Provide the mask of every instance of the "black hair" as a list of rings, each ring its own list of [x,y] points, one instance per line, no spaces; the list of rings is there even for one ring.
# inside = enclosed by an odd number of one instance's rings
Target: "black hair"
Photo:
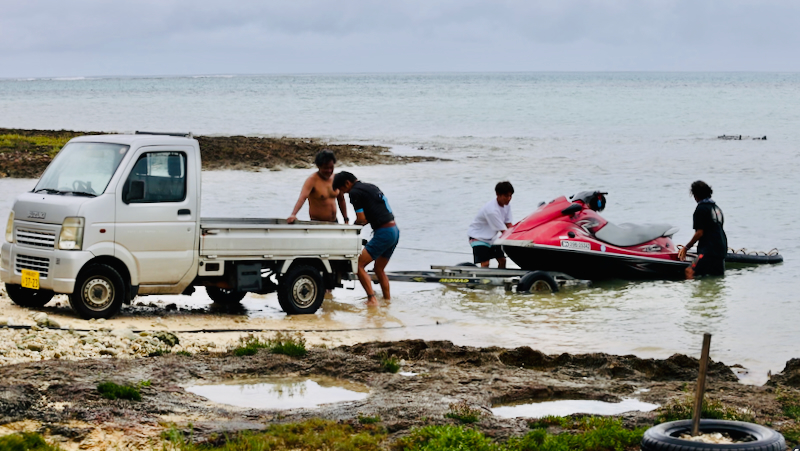
[[[321,166],[326,164],[332,161],[334,164],[337,161],[335,155],[332,151],[328,149],[324,149],[316,154],[314,162],[316,166]]]
[[[351,172],[342,171],[336,174],[335,174],[332,186],[334,190],[337,190],[344,186],[346,182],[356,183],[357,179]]]
[[[706,199],[711,197],[713,192],[712,188],[709,185],[702,181],[699,180],[692,183],[690,191],[694,197],[701,200]]]
[[[496,185],[495,190],[496,194],[499,195],[503,195],[512,194],[514,193],[514,189],[510,182],[508,181],[501,181]]]

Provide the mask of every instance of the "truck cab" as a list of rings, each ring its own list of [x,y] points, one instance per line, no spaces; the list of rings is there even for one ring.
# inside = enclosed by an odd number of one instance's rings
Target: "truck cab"
[[[109,318],[137,295],[160,294],[190,294],[196,286],[204,286],[214,302],[239,302],[247,292],[267,293],[275,290],[286,313],[313,313],[321,305],[325,290],[341,285],[341,280],[356,269],[360,243],[358,226],[304,222],[289,225],[283,219],[233,218],[200,218],[201,154],[198,142],[189,135],[139,133],[132,135],[102,135],[78,137],[68,142],[52,161],[33,190],[18,196],[10,213],[0,256],[0,276],[11,299],[19,305],[37,307],[45,305],[55,293],[68,294],[72,308],[83,318]]]

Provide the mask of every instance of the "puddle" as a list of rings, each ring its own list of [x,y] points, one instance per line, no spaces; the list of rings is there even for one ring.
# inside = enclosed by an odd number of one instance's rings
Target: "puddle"
[[[321,376],[310,376],[308,377],[296,377],[264,378],[245,380],[239,380],[217,385],[200,385],[185,387],[186,391],[202,396],[213,402],[249,408],[272,409],[316,408],[323,404],[362,400],[369,396],[369,390],[366,386],[344,380]]]
[[[659,405],[628,398],[619,403],[614,403],[592,400],[565,400],[538,402],[512,403],[499,405],[491,409],[495,416],[506,418],[526,417],[533,418],[539,418],[547,416],[565,416],[577,413],[581,413],[597,415],[614,415],[632,411],[641,411],[646,412],[656,409]]]

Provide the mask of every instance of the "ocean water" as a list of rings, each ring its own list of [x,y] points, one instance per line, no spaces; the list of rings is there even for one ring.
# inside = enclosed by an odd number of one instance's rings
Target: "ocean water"
[[[605,352],[663,358],[678,352],[698,356],[703,332],[713,333],[711,358],[746,367],[745,382],[763,383],[768,371],[779,372],[788,359],[800,356],[800,313],[797,289],[800,214],[794,204],[799,195],[800,74],[768,73],[513,73],[509,74],[376,74],[0,80],[0,127],[117,131],[191,131],[197,134],[319,137],[336,142],[384,144],[401,154],[438,156],[447,161],[404,165],[349,168],[362,180],[380,185],[389,199],[401,230],[401,243],[388,269],[419,269],[471,260],[465,230],[478,208],[493,197],[494,183],[510,179],[516,190],[511,206],[516,220],[533,211],[539,202],[588,189],[609,191],[605,217],[614,222],[669,222],[681,228],[674,241],[684,245],[691,236],[691,217],[695,204],[688,191],[692,180],[707,180],[726,217],[726,230],[731,247],[758,250],[780,249],[785,264],[732,271],[723,278],[678,282],[608,282],[551,295],[516,295],[497,290],[465,290],[432,285],[393,283],[393,300],[377,312],[363,307],[363,289],[337,290],[317,315],[319,320],[354,327],[376,327],[374,339],[427,338],[472,345],[529,346],[549,353]],[[288,169],[280,171],[248,172],[215,171],[203,173],[203,216],[288,217],[308,170]],[[35,181],[0,179],[0,215],[5,218],[15,195],[34,186]],[[245,299],[251,315],[284,319],[273,296]],[[722,135],[743,135],[743,140],[717,140]]]

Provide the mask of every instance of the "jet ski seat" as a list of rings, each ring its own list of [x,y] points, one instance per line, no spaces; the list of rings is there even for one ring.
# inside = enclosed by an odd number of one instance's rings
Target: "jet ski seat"
[[[639,224],[623,223],[618,225],[608,222],[605,226],[595,232],[595,236],[600,240],[619,247],[627,247],[645,243],[660,237],[671,237],[680,229],[669,224]]]

